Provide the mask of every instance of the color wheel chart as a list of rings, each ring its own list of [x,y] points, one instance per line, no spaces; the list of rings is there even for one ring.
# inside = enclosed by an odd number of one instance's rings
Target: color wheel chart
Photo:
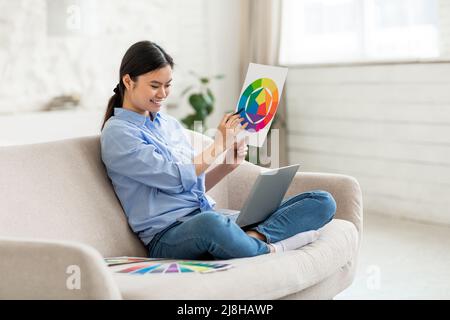
[[[278,107],[279,99],[278,87],[272,79],[266,78],[261,78],[256,80],[247,87],[241,96],[238,106],[238,110],[242,109],[240,114],[248,123],[246,130],[253,130],[257,132],[266,127],[274,117]]]
[[[248,144],[259,147],[263,145],[272,122],[278,109],[284,85],[287,75],[288,69],[286,68],[250,63],[248,68],[247,73],[235,111],[239,112],[240,116],[245,119],[242,125],[248,123],[246,130],[241,134],[249,138]]]
[[[133,265],[124,266],[122,265],[120,269],[113,270],[118,273],[132,274],[141,275],[145,274],[186,273],[206,273],[218,271],[226,270],[232,267],[232,264],[215,263],[192,261],[176,261],[170,262],[157,261],[153,262],[140,263]]]

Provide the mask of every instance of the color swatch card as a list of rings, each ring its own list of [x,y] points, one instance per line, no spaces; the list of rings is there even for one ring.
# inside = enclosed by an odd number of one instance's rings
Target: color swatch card
[[[126,266],[122,266],[122,268],[114,268],[114,271],[118,273],[129,274],[141,275],[148,274],[161,274],[188,273],[207,273],[225,270],[232,268],[232,264],[217,263],[194,261],[173,261],[169,262],[165,261],[158,261],[133,264]]]
[[[265,140],[272,122],[278,109],[282,92],[287,75],[288,69],[284,68],[250,63],[238,103],[237,107],[235,111],[240,111],[239,113],[244,120],[241,125],[249,122],[244,132],[239,136],[238,141],[248,136],[248,144],[259,147],[263,146]]]
[[[152,258],[136,257],[122,256],[120,257],[112,257],[106,258],[104,259],[108,266],[110,266],[126,264],[141,262],[146,262],[162,260],[164,259],[156,258]]]

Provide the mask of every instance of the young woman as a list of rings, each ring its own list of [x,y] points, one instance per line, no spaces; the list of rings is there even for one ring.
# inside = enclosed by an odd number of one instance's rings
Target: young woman
[[[226,114],[221,121],[213,143],[194,158],[193,150],[179,122],[171,116],[160,112],[161,106],[169,94],[172,80],[173,59],[157,44],[147,41],[141,41],[131,46],[124,55],[120,68],[119,82],[108,104],[102,128],[101,141],[101,155],[116,193],[126,214],[130,226],[148,248],[150,257],[160,257],[186,259],[225,259],[253,256],[298,248],[315,240],[318,236],[317,230],[326,224],[333,218],[336,208],[335,200],[327,191],[315,190],[296,195],[282,202],[280,206],[268,219],[248,230],[243,230],[233,221],[225,215],[215,211],[215,202],[206,192],[242,163],[248,150],[245,143],[235,143],[235,136],[246,127],[239,115]],[[224,163],[205,173],[212,161],[219,156],[218,150],[225,150],[234,160],[232,164]],[[227,134],[232,139],[225,139]]]

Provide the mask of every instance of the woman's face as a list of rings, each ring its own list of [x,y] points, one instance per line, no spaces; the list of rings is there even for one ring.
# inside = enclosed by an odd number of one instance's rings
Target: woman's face
[[[172,79],[172,69],[168,64],[167,66],[139,76],[133,82],[127,74],[124,79],[127,88],[124,101],[124,107],[125,107],[142,114],[147,114],[147,112],[156,112],[160,111],[162,103],[166,99],[170,92],[170,88]]]

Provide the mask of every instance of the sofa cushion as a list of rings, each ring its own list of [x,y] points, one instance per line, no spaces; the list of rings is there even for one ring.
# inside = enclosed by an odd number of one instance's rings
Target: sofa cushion
[[[304,289],[317,283],[330,276],[343,267],[356,256],[358,244],[358,234],[354,225],[348,221],[335,219],[322,228],[320,238],[315,242],[300,249],[282,253],[261,255],[256,257],[226,260],[226,262],[235,265],[232,269],[207,274],[191,273],[134,275],[112,272],[117,283],[124,299],[277,299]],[[123,269],[123,266],[110,267],[111,271]]]
[[[105,256],[136,255],[143,256],[147,254],[146,249],[129,227],[119,201],[116,196],[101,159],[99,136],[94,136],[29,145],[0,147],[0,234],[3,236],[76,241],[92,246]]]

